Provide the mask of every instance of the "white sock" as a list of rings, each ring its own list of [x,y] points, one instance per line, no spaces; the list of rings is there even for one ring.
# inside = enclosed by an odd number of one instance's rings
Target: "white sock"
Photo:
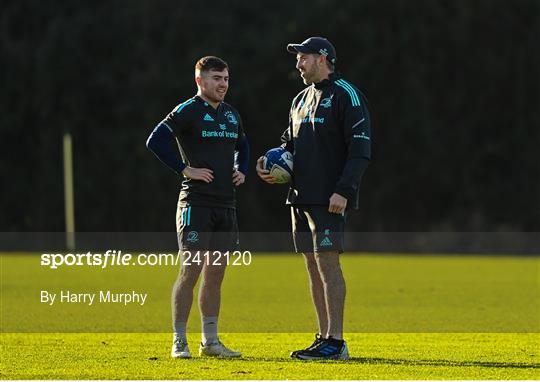
[[[202,317],[202,341],[203,345],[213,344],[219,342],[217,331],[217,316],[212,317]]]
[[[186,331],[186,322],[174,322],[173,325],[174,335],[174,339],[179,339],[187,342]]]

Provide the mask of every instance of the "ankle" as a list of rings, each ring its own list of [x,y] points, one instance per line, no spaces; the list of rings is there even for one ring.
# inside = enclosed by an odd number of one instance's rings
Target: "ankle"
[[[326,339],[327,341],[334,342],[341,344],[345,341],[344,340],[342,336],[333,336],[329,335]]]

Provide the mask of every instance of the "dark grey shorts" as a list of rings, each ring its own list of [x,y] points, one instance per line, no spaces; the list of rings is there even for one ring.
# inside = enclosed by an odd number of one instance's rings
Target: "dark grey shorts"
[[[343,215],[328,212],[328,206],[314,205],[291,205],[292,230],[294,243],[296,252],[303,253],[312,253],[335,252],[342,253],[344,250],[344,233],[346,218],[346,213]]]
[[[176,217],[176,223],[179,249],[184,250],[234,251],[239,249],[239,234],[236,214],[236,210],[231,208],[195,206],[188,206],[182,207],[178,206]]]

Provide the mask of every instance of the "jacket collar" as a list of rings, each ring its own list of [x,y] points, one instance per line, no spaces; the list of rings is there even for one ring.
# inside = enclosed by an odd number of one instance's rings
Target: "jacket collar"
[[[329,86],[335,82],[337,80],[341,78],[341,74],[340,73],[336,71],[337,72],[330,73],[329,78],[327,79],[322,80],[321,82],[315,83],[312,85],[317,89],[321,89]]]

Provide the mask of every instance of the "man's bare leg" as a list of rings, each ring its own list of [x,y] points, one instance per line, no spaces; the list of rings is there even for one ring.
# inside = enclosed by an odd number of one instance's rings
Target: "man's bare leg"
[[[213,265],[213,256],[210,256],[203,267],[203,277],[200,285],[199,296],[199,307],[201,312],[202,328],[202,344],[215,343],[218,341],[217,328],[217,321],[219,316],[221,296],[221,287],[227,265],[222,260],[220,265]]]
[[[306,266],[309,276],[311,293],[317,316],[320,336],[325,337],[328,331],[328,314],[326,304],[325,294],[322,280],[315,257],[313,253],[304,253],[304,257],[306,262]]]
[[[213,256],[210,256],[209,263],[205,263],[203,270],[203,277],[200,288],[199,295],[199,307],[201,312],[202,326],[202,342],[199,351],[199,355],[204,356],[232,358],[235,357],[241,357],[242,353],[228,348],[219,340],[218,333],[218,320],[220,308],[221,294],[221,287],[226,268],[226,262],[221,258],[221,265],[213,265]]]
[[[346,290],[345,283],[341,269],[338,252],[328,252],[326,253],[316,253],[315,257],[323,285],[325,297],[328,321],[328,328],[327,332],[322,334],[327,338],[331,337],[338,340],[343,340],[343,326],[344,306]]]
[[[181,268],[172,290],[172,314],[173,328],[176,334],[181,334],[185,341],[185,326],[187,322],[192,304],[193,298],[193,290],[196,284],[202,269],[202,266],[195,263],[190,263],[186,265],[184,263]],[[184,256],[182,256],[182,263],[184,259]],[[183,330],[179,329],[183,327]]]

